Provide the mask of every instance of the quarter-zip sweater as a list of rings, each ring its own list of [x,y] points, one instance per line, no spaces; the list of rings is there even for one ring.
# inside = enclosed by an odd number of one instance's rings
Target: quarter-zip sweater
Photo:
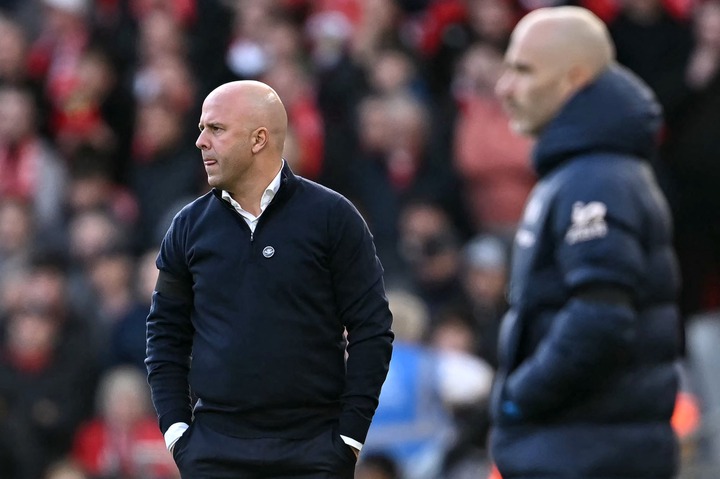
[[[261,216],[254,232],[215,189],[186,206],[176,215],[162,243],[157,263],[162,280],[158,282],[147,322],[147,357],[148,377],[162,432],[175,422],[192,422],[191,395],[198,399],[193,411],[232,436],[305,438],[337,423],[338,433],[364,443],[387,371],[392,349],[391,316],[385,295],[381,268],[368,227],[352,204],[336,192],[297,176],[285,164],[278,193]],[[347,328],[347,361],[343,332]]]

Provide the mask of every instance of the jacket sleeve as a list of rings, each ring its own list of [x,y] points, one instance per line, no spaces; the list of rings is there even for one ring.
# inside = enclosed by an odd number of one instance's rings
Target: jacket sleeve
[[[383,271],[375,250],[372,237],[363,219],[354,207],[344,198],[339,200],[330,216],[328,228],[332,240],[330,258],[330,265],[337,311],[347,331],[348,340],[345,389],[342,398],[342,411],[339,423],[340,434],[364,443],[372,418],[377,407],[381,388],[388,371],[394,336],[391,330],[392,319],[384,289]]]
[[[639,186],[626,183],[620,172],[612,171],[590,182],[577,178],[558,193],[552,208],[547,233],[553,236],[555,261],[570,297],[552,320],[549,330],[536,349],[507,379],[505,394],[506,399],[516,404],[522,416],[535,416],[558,409],[565,400],[597,386],[613,367],[618,367],[636,336],[637,313],[632,303],[637,300],[645,264],[641,235],[647,212],[633,191]],[[596,288],[608,288],[626,294],[630,302],[615,302],[575,294]]]
[[[189,424],[192,418],[191,400],[188,378],[194,330],[190,317],[193,301],[192,280],[185,261],[184,245],[181,236],[180,220],[176,216],[163,241],[156,263],[159,270],[158,280],[152,299],[152,304],[147,320],[147,355],[146,362],[153,403],[158,416],[160,428],[164,434],[173,423],[182,422]]]

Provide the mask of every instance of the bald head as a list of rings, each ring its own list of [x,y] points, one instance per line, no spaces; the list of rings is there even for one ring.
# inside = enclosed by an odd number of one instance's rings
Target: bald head
[[[497,83],[496,92],[503,101],[510,116],[512,128],[523,134],[536,136],[574,94],[593,81],[614,62],[614,46],[605,24],[590,11],[580,7],[566,6],[537,9],[523,17],[514,30],[505,57],[506,70]]]
[[[282,164],[282,156],[288,124],[287,113],[277,93],[266,84],[255,81],[237,81],[224,84],[212,91],[204,100],[199,125],[200,132],[195,145],[201,150],[210,185],[234,194],[234,199],[243,198],[245,208],[259,208],[260,198],[264,189],[277,174]]]
[[[268,85],[258,81],[244,80],[226,83],[218,87],[207,96],[205,103],[216,102],[224,105],[234,112],[245,127],[251,130],[259,128],[266,128],[269,134],[268,145],[274,150],[282,152],[287,130],[288,120],[285,108],[277,93]]]
[[[511,41],[520,45],[532,45],[535,50],[558,69],[568,69],[574,67],[586,69],[589,81],[610,65],[614,59],[614,47],[609,33],[603,21],[587,9],[571,6],[539,8],[524,16],[514,30]]]

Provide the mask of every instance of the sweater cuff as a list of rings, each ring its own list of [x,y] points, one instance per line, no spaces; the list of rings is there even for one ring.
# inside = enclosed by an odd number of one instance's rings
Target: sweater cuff
[[[167,448],[172,454],[174,446],[177,441],[186,431],[189,427],[189,425],[185,423],[176,423],[170,426],[170,427],[164,435],[164,439]]]
[[[349,446],[350,446],[360,451],[364,445],[359,442],[353,439],[343,435],[340,435],[341,439]]]
[[[351,412],[344,412],[341,416],[339,422],[339,435],[351,438],[361,444],[364,444],[371,422],[370,420]]]
[[[177,423],[181,423],[190,424],[192,421],[192,413],[190,409],[177,409],[168,412],[159,417],[159,424],[161,431],[164,435],[173,424]]]

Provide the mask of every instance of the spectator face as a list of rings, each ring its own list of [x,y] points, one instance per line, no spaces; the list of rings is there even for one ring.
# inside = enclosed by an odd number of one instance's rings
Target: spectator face
[[[32,237],[32,224],[31,211],[28,205],[15,201],[8,200],[0,203],[0,251],[6,254],[12,254],[15,252],[24,250],[30,244]]]
[[[505,290],[507,279],[507,258],[504,245],[498,238],[488,236],[486,237],[479,237],[468,243],[464,251],[464,259],[465,267],[462,278],[464,287],[469,297],[477,304],[493,307],[504,301]]]
[[[720,50],[720,2],[709,0],[698,5],[695,17],[695,30],[698,43],[714,48],[716,51]]]
[[[158,101],[167,107],[181,113],[187,112],[194,102],[195,88],[195,79],[190,72],[187,62],[180,56],[165,56],[147,64],[139,71],[134,80],[133,88],[136,99],[139,103],[146,104]]]
[[[25,67],[27,44],[24,31],[21,26],[12,22],[10,19],[2,18],[0,20],[0,77],[11,80],[18,80],[25,74]]]
[[[71,211],[76,212],[87,211],[100,206],[104,204],[107,199],[108,191],[111,191],[113,186],[110,178],[103,174],[98,174],[79,178],[74,178],[70,185],[68,200]]]
[[[492,92],[492,91],[500,76],[502,69],[502,57],[500,53],[492,47],[487,45],[479,44],[470,48],[464,56],[459,64],[455,82],[458,87],[464,88],[471,92],[479,93]]]
[[[100,212],[91,211],[81,213],[72,220],[70,231],[70,244],[71,256],[82,265],[88,265],[92,259],[96,258],[101,252],[109,250],[121,240],[121,231],[111,218]]]
[[[384,104],[381,99],[373,98],[367,98],[361,104],[359,108],[359,133],[362,146],[364,150],[372,152],[380,152],[385,150],[389,142],[388,121],[386,109]]]
[[[26,356],[30,357],[37,354],[46,354],[50,352],[54,346],[58,330],[57,325],[57,321],[48,313],[44,311],[32,309],[24,309],[12,315],[9,319],[7,327],[7,346],[10,351],[22,357]]]
[[[278,21],[271,24],[268,29],[265,35],[265,46],[270,56],[274,61],[289,60],[293,60],[302,56],[303,52],[303,39],[301,33],[297,27],[291,23]]]
[[[109,371],[102,379],[98,392],[100,402],[99,406],[106,421],[112,424],[120,430],[127,430],[139,420],[146,417],[150,414],[149,403],[149,392],[143,376],[138,370],[127,367],[121,367]]]
[[[660,0],[623,0],[619,2],[621,9],[630,14],[633,18],[640,19],[645,19],[654,21],[658,18],[657,13],[663,9],[662,4]]]
[[[470,0],[468,11],[471,25],[474,31],[483,38],[497,45],[504,43],[510,35],[515,19],[515,13],[512,7],[512,3],[507,0]]]
[[[398,51],[389,50],[384,52],[380,53],[371,71],[371,81],[373,86],[378,92],[385,93],[390,93],[403,90],[409,88],[415,76],[415,70],[411,60],[408,56]]]
[[[43,27],[49,34],[61,37],[66,35],[71,36],[77,34],[78,29],[84,29],[85,15],[88,5],[86,0],[78,0],[67,2],[46,1],[43,11]]]
[[[86,52],[79,62],[77,74],[77,79],[79,83],[78,90],[82,97],[91,99],[96,102],[101,102],[106,96],[112,87],[115,81],[114,72],[110,63],[101,53],[93,52]]]
[[[391,99],[387,106],[388,121],[387,126],[391,141],[389,146],[395,151],[404,151],[413,161],[417,162],[423,154],[427,143],[427,137],[430,132],[429,123],[429,113],[426,107],[418,101],[410,97],[401,95]],[[419,166],[415,163],[414,167]]]
[[[23,301],[33,304],[37,304],[50,311],[61,313],[66,310],[67,279],[66,275],[61,271],[52,267],[40,266],[34,268],[29,274],[27,280],[28,282],[23,293]]]
[[[174,18],[168,13],[157,11],[142,17],[139,23],[139,48],[142,59],[146,62],[153,62],[168,57],[182,56],[184,52],[184,45],[182,33]]]
[[[90,279],[92,284],[99,293],[108,297],[108,299],[129,288],[130,286],[133,273],[133,261],[131,256],[125,253],[118,252],[110,254],[105,254],[95,258],[91,265],[90,272]]]
[[[467,291],[473,300],[481,304],[494,305],[504,299],[504,293],[506,285],[506,273],[504,269],[496,268],[471,267],[465,274],[463,279]]]
[[[417,280],[426,285],[441,284],[449,278],[454,277],[458,271],[458,247],[451,231],[452,227],[446,214],[439,208],[429,205],[409,205],[402,213],[400,219],[401,251],[413,270]]]
[[[473,354],[476,341],[474,333],[468,324],[461,317],[447,316],[441,320],[432,333],[430,341],[433,347],[441,351],[458,352]]]
[[[23,270],[14,270],[4,274],[0,282],[0,314],[6,315],[13,311],[20,309],[25,299],[26,291],[28,286],[27,281],[27,272]]]
[[[303,95],[310,87],[308,79],[298,63],[292,60],[285,60],[275,63],[262,77],[262,81],[271,86],[278,94],[284,103],[290,109]]]
[[[176,146],[181,137],[182,129],[180,116],[175,111],[159,102],[153,102],[139,106],[136,134],[136,139],[139,143],[141,150],[150,155],[169,150]]]
[[[34,120],[34,108],[32,99],[30,95],[21,91],[10,88],[0,89],[0,141],[11,144],[19,141],[32,132]]]
[[[338,12],[331,11],[321,12],[323,11],[312,14],[306,23],[306,33],[311,44],[311,55],[315,64],[321,67],[330,67],[336,64],[341,58],[347,46],[353,31],[353,26],[345,14]]]

